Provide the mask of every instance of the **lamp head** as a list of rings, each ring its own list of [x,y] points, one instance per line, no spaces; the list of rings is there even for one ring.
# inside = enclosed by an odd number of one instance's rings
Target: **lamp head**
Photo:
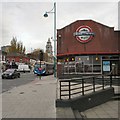
[[[44,15],[44,17],[48,17],[47,11]]]

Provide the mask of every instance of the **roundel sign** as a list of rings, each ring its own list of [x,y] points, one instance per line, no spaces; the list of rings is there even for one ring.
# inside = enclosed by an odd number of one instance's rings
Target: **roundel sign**
[[[80,26],[76,31],[74,34],[74,35],[79,42],[85,43],[89,41],[93,38],[94,34],[92,31],[92,30],[89,26],[83,25],[84,26]]]

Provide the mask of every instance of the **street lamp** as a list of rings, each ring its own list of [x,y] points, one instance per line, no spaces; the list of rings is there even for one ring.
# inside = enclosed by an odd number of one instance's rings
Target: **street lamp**
[[[48,17],[49,12],[50,13],[54,13],[54,77],[56,77],[56,70],[57,66],[56,65],[57,61],[55,60],[57,60],[56,55],[56,2],[54,2],[54,6],[52,10],[49,11],[44,14],[44,17]]]

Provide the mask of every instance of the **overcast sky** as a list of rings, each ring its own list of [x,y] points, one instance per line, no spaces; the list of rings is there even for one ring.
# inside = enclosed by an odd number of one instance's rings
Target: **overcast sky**
[[[43,2],[39,0],[37,0],[33,2],[32,0],[26,0],[17,2],[14,0],[5,0],[1,2],[1,3],[0,16],[0,23],[3,27],[0,27],[0,39],[2,43],[1,46],[5,45],[9,45],[11,40],[12,40],[13,35],[17,37],[17,41],[22,41],[24,46],[26,47],[26,52],[30,52],[36,48],[40,48],[45,50],[46,43],[48,39],[49,38],[53,37],[54,33],[53,29],[53,19],[54,15],[49,13],[49,17],[45,18],[43,16],[46,11],[50,11],[53,7],[53,2],[47,2],[49,1]],[[108,26],[113,27],[117,30],[118,30],[118,0],[113,1],[109,2],[110,1],[98,2],[94,1],[88,2],[84,2],[75,0],[75,2],[62,2],[58,1],[56,2],[57,12],[56,11],[57,17],[57,29],[64,27],[77,20],[85,20],[90,19],[98,22]],[[53,41],[51,39],[52,43],[53,45]]]

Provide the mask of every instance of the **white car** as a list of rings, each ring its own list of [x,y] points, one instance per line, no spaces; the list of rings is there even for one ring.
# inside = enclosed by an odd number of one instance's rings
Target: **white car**
[[[18,71],[21,72],[30,72],[30,69],[28,65],[25,65],[21,64],[23,65],[18,65]]]

